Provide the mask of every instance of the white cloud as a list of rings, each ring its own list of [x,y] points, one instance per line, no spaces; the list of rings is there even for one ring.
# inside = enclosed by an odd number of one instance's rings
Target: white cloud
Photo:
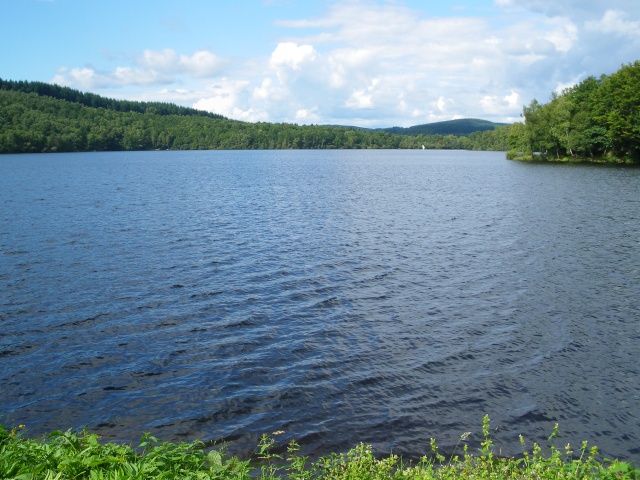
[[[452,103],[454,103],[450,100],[445,99],[443,96],[440,96],[437,101],[436,104],[437,109],[442,113],[445,113],[447,108],[447,104]]]
[[[557,50],[563,53],[565,53],[572,49],[578,38],[578,28],[567,18],[558,17],[549,21],[548,23],[551,28],[545,36],[545,39],[552,43]]]
[[[587,30],[607,34],[612,34],[618,36],[622,36],[640,38],[640,21],[631,21],[625,20],[630,16],[624,12],[617,10],[607,10],[599,21],[588,21],[585,25]]]
[[[253,122],[270,120],[267,112],[253,107],[243,107],[249,95],[249,82],[245,81],[236,81],[224,78],[209,88],[202,98],[193,103],[192,107],[198,109],[220,114],[231,118]]]
[[[222,59],[207,51],[199,51],[190,56],[186,55],[178,55],[173,49],[165,49],[160,51],[146,50],[136,59],[134,66],[116,66],[111,72],[100,72],[91,67],[75,68],[70,69],[61,67],[52,82],[89,90],[95,89],[123,87],[127,86],[169,84],[178,82],[178,76],[183,76],[195,78],[204,78],[213,77],[220,74],[225,63]]]
[[[144,50],[138,63],[151,69],[173,73],[177,71],[176,66],[180,63],[180,58],[174,50],[170,49],[159,50],[161,51],[148,50]]]
[[[303,64],[315,60],[317,55],[315,49],[310,45],[297,45],[296,43],[288,42],[280,43],[278,45],[271,55],[270,64],[274,68],[278,69],[282,67],[288,67],[294,70],[300,70]]]
[[[220,73],[224,62],[218,57],[210,52],[206,51],[200,51],[195,53],[191,57],[181,56],[181,65],[185,67],[185,72],[197,77],[214,77]]]
[[[365,90],[355,90],[350,96],[345,103],[345,106],[349,108],[360,109],[368,109],[373,107],[372,95],[367,93]]]
[[[371,80],[369,86],[365,89],[360,89],[353,91],[345,103],[345,106],[356,109],[370,109],[374,107],[373,96],[381,82],[381,78],[377,77]]]
[[[364,70],[366,71],[371,68],[375,60],[375,54],[371,49],[365,48],[339,48],[330,52],[328,56],[327,63],[328,69],[331,73],[329,79],[331,86],[338,89],[345,86],[349,77],[355,72]]]
[[[511,0],[509,4],[520,6],[528,10],[551,17],[562,16],[577,19],[585,20],[591,18],[598,18],[607,10],[615,10],[624,11],[634,15],[638,14],[640,10],[640,3],[635,0],[528,0]]]
[[[73,85],[85,89],[99,88],[103,86],[99,80],[97,72],[90,68],[74,68],[70,70],[65,67],[61,67],[53,78],[52,83],[60,85]]]
[[[517,91],[513,90],[508,94],[501,98],[495,95],[488,95],[481,98],[479,102],[482,108],[483,113],[489,115],[504,115],[519,109],[522,107],[520,95]]]
[[[219,57],[208,51],[197,51],[192,56],[182,55],[178,55],[173,49],[165,49],[160,51],[148,50],[144,51],[139,61],[141,65],[153,71],[157,71],[174,74],[190,75],[196,77],[213,77],[220,73],[224,63]]]
[[[264,100],[275,99],[280,100],[282,97],[282,93],[274,84],[271,78],[264,78],[260,86],[255,88],[252,94],[252,98],[256,100]]]
[[[510,94],[504,97],[504,99],[510,109],[520,108],[520,96],[518,92],[512,90]]]
[[[535,61],[542,60],[553,54],[556,50],[555,45],[549,40],[541,38],[535,38],[531,40],[527,39],[512,38],[507,41],[500,44],[499,49],[502,53],[528,64]]]
[[[155,71],[125,67],[116,67],[115,70],[109,73],[102,73],[88,67],[82,68],[76,68],[68,69],[62,66],[54,77],[51,82],[61,85],[70,86],[82,89],[90,90],[125,86],[132,85],[147,85],[168,84],[173,82],[172,78]]]
[[[307,109],[306,108],[300,109],[296,112],[295,119],[297,123],[302,123],[307,124],[316,122],[320,120],[320,118],[317,113],[319,109],[316,107],[312,107]]]

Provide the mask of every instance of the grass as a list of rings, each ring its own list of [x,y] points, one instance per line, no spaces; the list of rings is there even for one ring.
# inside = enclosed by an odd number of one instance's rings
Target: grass
[[[473,479],[639,479],[640,473],[631,464],[616,460],[598,460],[598,447],[590,447],[584,442],[576,453],[569,445],[560,450],[552,444],[558,433],[557,425],[549,439],[551,443],[546,456],[535,442],[527,451],[524,439],[520,437],[525,453],[518,459],[497,457],[489,431],[489,419],[486,415],[483,422],[483,440],[478,452],[472,454],[464,442],[469,434],[463,435],[457,448],[461,448],[461,452],[445,458],[439,451],[435,440],[431,439],[431,452],[416,463],[404,463],[401,457],[394,455],[379,458],[374,455],[370,446],[360,444],[345,454],[334,453],[311,463],[307,457],[299,456],[300,446],[294,441],[289,443],[284,454],[275,454],[277,433],[263,436],[251,459],[243,460],[226,455],[223,449],[206,451],[202,442],[184,443],[162,442],[146,433],[136,447],[127,444],[101,443],[98,435],[87,432],[57,431],[40,440],[24,438],[21,425],[9,430],[0,425],[0,479],[36,479],[54,480],[79,479],[248,479],[273,480],[280,479],[303,480],[439,480],[468,478]]]

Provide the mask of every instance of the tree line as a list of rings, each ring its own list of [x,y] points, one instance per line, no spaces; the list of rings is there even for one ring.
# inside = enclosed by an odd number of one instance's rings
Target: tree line
[[[219,115],[165,103],[124,101],[105,98],[64,87],[38,82],[14,82],[0,79],[0,153],[103,151],[138,150],[266,149],[351,149],[366,148],[389,149],[413,149],[422,147],[434,149],[506,150],[510,126],[464,135],[396,135],[381,131],[349,127],[257,122],[253,123],[232,120]]]
[[[553,93],[548,103],[542,104],[535,100],[523,108],[524,123],[514,124],[509,133],[507,158],[572,161],[594,161],[640,163],[640,60],[622,67],[615,73],[597,78],[590,76],[580,83],[559,93]]]
[[[66,87],[42,82],[36,82],[4,80],[0,78],[0,90],[16,91],[26,93],[34,93],[40,96],[45,96],[83,105],[88,107],[101,108],[122,112],[129,112],[148,113],[160,115],[201,116],[212,118],[223,118],[221,115],[164,102],[143,102],[112,99]]]

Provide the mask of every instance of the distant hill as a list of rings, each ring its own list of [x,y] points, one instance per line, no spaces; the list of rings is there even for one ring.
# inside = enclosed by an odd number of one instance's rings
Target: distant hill
[[[404,127],[395,127],[376,129],[376,130],[399,135],[467,135],[475,132],[493,130],[498,127],[508,125],[503,123],[495,123],[490,121],[478,119],[456,119],[458,120],[443,121],[403,128]]]

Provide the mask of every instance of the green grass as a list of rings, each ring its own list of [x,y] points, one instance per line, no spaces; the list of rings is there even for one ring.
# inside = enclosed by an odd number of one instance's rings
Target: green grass
[[[263,436],[251,459],[243,460],[226,455],[223,449],[206,451],[202,442],[184,443],[161,442],[146,433],[137,446],[101,442],[98,435],[87,432],[57,431],[42,439],[27,439],[21,433],[22,425],[8,430],[0,425],[0,478],[5,479],[203,479],[253,479],[270,480],[281,479],[304,480],[322,479],[369,480],[419,480],[468,478],[477,479],[640,479],[640,472],[628,463],[616,460],[597,460],[598,451],[584,442],[576,453],[569,445],[559,450],[552,443],[558,432],[557,425],[549,439],[551,444],[546,455],[536,443],[518,459],[497,457],[489,431],[489,419],[486,415],[483,422],[483,440],[478,453],[470,453],[465,441],[468,434],[463,435],[459,444],[460,452],[445,458],[439,451],[435,441],[431,439],[431,451],[418,462],[406,463],[395,454],[380,458],[374,455],[370,446],[360,444],[345,454],[331,454],[313,462],[299,454],[300,446],[294,441],[289,443],[284,454],[275,454],[277,433]],[[522,447],[527,447],[521,436]]]

